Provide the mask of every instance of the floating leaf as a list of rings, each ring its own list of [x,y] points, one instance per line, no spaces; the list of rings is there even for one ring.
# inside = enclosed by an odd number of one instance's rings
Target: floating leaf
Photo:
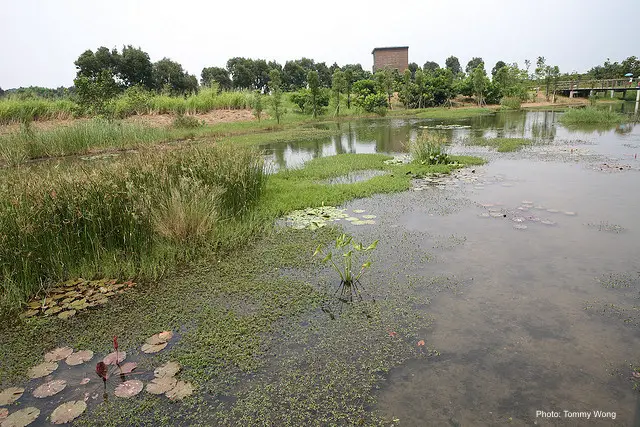
[[[115,365],[125,360],[126,356],[126,352],[120,351],[118,352],[113,352],[104,357],[103,362],[107,365]]]
[[[416,343],[418,344],[416,345],[420,347],[425,345],[425,341],[424,340],[420,340]]]
[[[354,209],[353,212],[356,213],[364,213],[365,211],[366,210],[358,209]]]
[[[193,392],[193,387],[190,382],[178,381],[175,387],[169,391],[164,394],[171,400],[181,400],[185,397],[190,396]]]
[[[172,377],[176,375],[180,371],[181,367],[179,363],[177,362],[170,361],[154,370],[154,376],[158,378],[167,377]]]
[[[7,408],[0,408],[0,422],[1,422],[7,418],[9,414],[9,412]]]
[[[73,353],[67,357],[66,362],[68,365],[73,366],[81,364],[90,360],[93,358],[93,352],[90,350],[84,350]]]
[[[75,310],[69,310],[59,313],[57,317],[61,319],[66,320],[75,315],[77,311]]]
[[[53,380],[43,384],[36,388],[33,392],[33,396],[37,398],[43,398],[52,396],[60,392],[65,388],[67,384],[65,380]]]
[[[38,314],[39,312],[38,310],[30,309],[21,314],[21,317],[26,318],[32,317]]]
[[[357,221],[360,220],[356,217],[346,217],[345,220],[348,221]]]
[[[31,379],[40,378],[46,376],[50,374],[58,368],[58,363],[54,362],[45,362],[31,368],[27,374]]]
[[[576,212],[570,211],[567,211],[563,212],[565,215],[570,216],[575,216],[576,214]]]
[[[359,220],[354,220],[356,221],[352,221],[351,224],[356,225],[364,225],[366,224],[365,221]]]
[[[37,419],[40,413],[40,410],[34,407],[28,407],[12,413],[2,422],[1,427],[24,427],[30,424]]]
[[[88,378],[83,378],[80,382],[79,384],[81,385],[85,385],[89,383],[90,382],[90,378],[86,377]]]
[[[114,392],[115,396],[123,398],[128,398],[132,397],[136,395],[141,392],[144,386],[142,381],[136,380],[130,380],[120,384],[116,387]]]
[[[372,219],[376,218],[376,215],[372,215],[368,214],[369,215],[362,215],[362,218],[367,219]]]
[[[171,331],[164,331],[157,334],[160,338],[166,340],[164,341],[169,341],[172,337],[173,339],[173,332]]]
[[[13,403],[21,397],[24,392],[24,388],[14,387],[10,387],[0,392],[0,406],[9,405]]]
[[[158,395],[163,394],[173,389],[177,384],[177,379],[172,376],[165,376],[160,378],[155,378],[147,385],[146,389],[149,393]]]
[[[60,405],[52,412],[51,417],[51,423],[56,424],[64,424],[70,422],[78,417],[86,410],[87,406],[85,402],[81,400],[76,401],[70,401]]]
[[[547,209],[547,212],[552,213],[558,213],[559,211],[558,209],[554,209],[550,208],[552,209]]]
[[[53,350],[49,352],[44,355],[44,360],[47,362],[56,362],[66,358],[73,353],[73,349],[69,347],[61,347]]]
[[[523,224],[515,224],[513,227],[518,230],[524,230],[528,228],[528,226]]]
[[[540,223],[542,224],[551,226],[556,225],[556,222],[549,220],[544,219],[546,220],[541,220]]]
[[[147,354],[156,353],[160,351],[166,347],[167,346],[167,342],[162,343],[154,345],[152,344],[144,344],[141,348],[142,352]]]
[[[127,362],[120,367],[121,371],[122,374],[126,374],[130,373],[137,368],[137,363],[133,362]]]

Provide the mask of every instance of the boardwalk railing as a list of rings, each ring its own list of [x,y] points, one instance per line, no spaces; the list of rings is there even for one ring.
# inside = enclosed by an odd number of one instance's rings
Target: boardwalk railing
[[[582,90],[601,90],[624,89],[636,88],[640,86],[640,83],[635,79],[631,82],[629,82],[629,78],[625,78],[621,79],[588,80],[559,81],[555,89],[559,91]]]

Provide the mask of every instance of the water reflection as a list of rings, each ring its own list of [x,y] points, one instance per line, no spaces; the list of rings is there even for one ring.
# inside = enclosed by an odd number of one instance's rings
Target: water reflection
[[[336,135],[285,143],[266,144],[260,147],[267,153],[268,161],[272,163],[275,169],[299,166],[312,158],[348,153],[379,153],[394,154],[406,152],[407,143],[416,138],[419,132],[436,126],[453,124],[467,126],[471,128],[433,129],[428,131],[444,133],[452,141],[460,141],[472,137],[529,137],[550,142],[557,138],[559,130],[556,124],[559,112],[541,111],[532,112],[510,111],[464,119],[450,120],[403,118],[360,119],[362,120],[326,125],[318,125],[319,128],[337,130]],[[565,138],[567,133],[563,132]]]

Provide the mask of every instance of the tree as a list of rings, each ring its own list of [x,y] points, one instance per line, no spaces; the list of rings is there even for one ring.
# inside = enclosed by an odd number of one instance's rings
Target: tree
[[[440,68],[439,64],[435,62],[431,61],[428,61],[424,63],[423,68],[424,72],[427,73],[433,73]]]
[[[273,114],[276,119],[277,123],[280,124],[280,120],[283,112],[282,109],[282,80],[280,71],[276,69],[271,69],[270,74],[269,72],[270,80],[271,98],[270,98]]]
[[[553,84],[553,102],[555,102],[555,93],[556,85],[558,81],[560,74],[559,67],[546,65],[546,59],[541,56],[537,58],[535,74],[537,78],[544,81],[546,90],[545,91],[545,95],[548,102],[551,88]]]
[[[255,89],[253,99],[253,113],[259,122],[260,121],[262,112],[263,112],[262,95],[260,91]]]
[[[283,83],[287,90],[295,90],[300,89],[306,86],[306,71],[298,62],[294,61],[287,61],[283,68]]]
[[[307,79],[309,87],[310,95],[310,105],[312,113],[313,118],[317,118],[319,111],[319,102],[320,83],[319,79],[318,72],[314,70],[308,72]]]
[[[155,87],[159,90],[168,90],[172,95],[183,94],[197,91],[198,87],[198,82],[196,77],[187,73],[183,70],[182,65],[166,57],[161,60],[153,64],[153,78],[155,83]]]
[[[240,57],[235,57],[227,60],[227,69],[232,77],[233,87],[239,89],[249,89],[255,86],[256,78],[253,60]]]
[[[454,56],[451,56],[445,60],[445,67],[451,71],[454,76],[456,76],[462,73],[462,69],[459,62],[458,58]]]
[[[73,80],[78,98],[78,104],[84,109],[90,112],[101,114],[105,113],[105,108],[108,101],[117,95],[121,90],[120,86],[116,83],[111,70],[105,69],[98,74],[91,77],[84,75],[79,75]]]
[[[471,74],[474,69],[482,64],[484,67],[484,62],[482,58],[478,57],[473,57],[467,64],[466,68],[465,70],[467,74]]]
[[[122,47],[122,53],[117,61],[117,71],[120,79],[126,87],[141,86],[149,90],[154,89],[153,72],[153,68],[148,54],[139,48],[135,48],[130,45]]]
[[[5,92],[0,86],[0,97],[4,96]]]
[[[333,73],[332,80],[332,89],[335,99],[336,106],[335,115],[336,117],[339,116],[340,104],[341,95],[344,91],[346,87],[346,80],[344,74],[340,69],[335,69],[337,70]]]
[[[217,83],[219,91],[232,89],[232,81],[227,70],[221,67],[204,67],[201,73],[201,84],[204,86],[209,86],[214,83]]]
[[[498,61],[497,61],[491,72],[493,78],[496,75],[497,71],[506,66],[507,64],[504,62],[500,60]]]
[[[353,87],[353,91],[355,95],[355,103],[367,112],[376,112],[381,115],[385,114],[388,105],[387,100],[387,95],[379,91],[379,87],[375,81],[368,79],[360,80],[354,83]]]
[[[332,78],[333,74],[324,62],[319,63],[315,64],[315,69],[319,75],[320,86],[328,88],[332,87]]]
[[[387,93],[388,99],[388,104],[390,105],[392,96],[394,92],[394,83],[395,79],[392,73],[389,69],[386,68],[378,70],[374,75],[374,78],[381,92]]]
[[[471,79],[474,93],[478,106],[481,106],[485,103],[484,98],[485,93],[489,85],[489,80],[487,77],[486,72],[484,68],[484,63],[480,62],[471,72]]]
[[[408,69],[409,69],[411,74],[411,78],[413,79],[415,75],[415,73],[419,68],[418,64],[414,62],[408,64]],[[404,79],[404,76],[403,77]]]

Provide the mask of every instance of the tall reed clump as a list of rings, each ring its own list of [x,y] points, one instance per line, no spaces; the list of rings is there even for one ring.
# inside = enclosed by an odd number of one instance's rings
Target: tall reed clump
[[[117,149],[130,148],[154,142],[159,142],[170,138],[170,133],[166,129],[146,127],[137,124],[99,119],[94,119],[87,121],[83,121],[67,126],[62,126],[46,131],[35,130],[27,124],[20,131],[0,136],[0,159],[10,164],[16,164],[29,159],[87,153],[91,150],[110,148]]]
[[[423,164],[428,164],[432,165],[437,164],[446,164],[451,163],[450,159],[447,153],[447,148],[446,146],[447,140],[445,136],[440,134],[423,132],[413,141],[409,142],[408,148],[413,160]]]
[[[0,175],[0,306],[14,308],[48,283],[73,277],[120,276],[141,276],[154,277],[173,265],[201,252],[230,244],[226,242],[230,227],[242,227],[243,219],[262,194],[266,178],[262,156],[249,148],[220,146],[184,153],[160,153],[139,155],[134,158],[91,168],[70,165],[63,171],[49,167],[16,168]],[[243,236],[251,236],[251,231],[245,231]]]
[[[5,124],[36,120],[66,119],[71,118],[77,109],[77,105],[73,101],[66,99],[51,100],[42,98],[22,99],[11,97],[0,99],[0,124]]]
[[[590,107],[571,109],[560,116],[559,121],[565,125],[613,125],[618,124],[624,121],[625,117],[621,114],[606,109],[602,109],[590,106]]]

